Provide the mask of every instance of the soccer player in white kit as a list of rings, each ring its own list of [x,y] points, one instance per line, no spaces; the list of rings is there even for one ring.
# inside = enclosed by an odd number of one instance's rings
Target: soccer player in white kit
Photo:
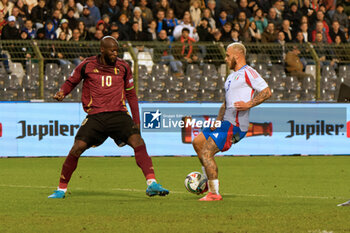
[[[204,197],[198,200],[203,201],[218,201],[223,199],[219,192],[218,168],[214,159],[214,155],[218,152],[228,150],[232,144],[236,143],[243,138],[248,130],[249,122],[249,112],[251,108],[260,104],[266,100],[271,96],[271,91],[264,79],[251,67],[247,65],[245,60],[246,50],[245,46],[240,43],[232,43],[227,47],[225,60],[230,69],[235,70],[227,78],[225,84],[225,100],[220,109],[217,117],[217,121],[221,121],[221,126],[218,128],[213,127],[204,129],[193,141],[193,146],[202,165],[203,172],[208,178],[209,193]],[[255,91],[258,94],[254,95]]]

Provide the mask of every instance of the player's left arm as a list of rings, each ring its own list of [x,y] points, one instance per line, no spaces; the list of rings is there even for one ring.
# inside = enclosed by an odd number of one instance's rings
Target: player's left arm
[[[130,67],[131,66],[126,66],[127,70],[127,75],[125,81],[124,90],[125,88],[126,98],[127,100],[131,110],[132,116],[134,122],[138,127],[139,129],[140,125],[140,119],[139,112],[138,99],[136,93],[136,91],[134,85],[132,73]]]

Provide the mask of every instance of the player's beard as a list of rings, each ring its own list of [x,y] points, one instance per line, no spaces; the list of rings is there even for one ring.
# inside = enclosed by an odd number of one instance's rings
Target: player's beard
[[[231,69],[233,69],[234,70],[237,63],[235,58],[233,57],[231,61],[230,68]]]
[[[113,61],[108,57],[110,56],[104,55],[104,59],[108,65],[113,66],[114,66],[115,62],[115,60]]]

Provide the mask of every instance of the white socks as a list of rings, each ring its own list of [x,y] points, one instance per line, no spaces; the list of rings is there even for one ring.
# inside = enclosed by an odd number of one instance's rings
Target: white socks
[[[67,191],[67,187],[66,189],[62,189],[58,187],[57,190],[59,191],[63,191],[65,194]]]
[[[214,194],[217,194],[218,196],[219,192],[219,180],[217,179],[213,179],[215,180],[209,180],[208,183],[208,187],[209,185],[208,189],[209,189],[208,191]]]
[[[148,186],[154,182],[156,182],[156,180],[154,179],[147,179],[146,183],[147,185]]]

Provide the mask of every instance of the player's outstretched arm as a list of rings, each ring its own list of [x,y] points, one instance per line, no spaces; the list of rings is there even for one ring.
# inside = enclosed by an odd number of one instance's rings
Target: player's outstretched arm
[[[61,90],[57,92],[56,93],[53,98],[57,100],[58,101],[62,101],[65,97],[64,92]]]
[[[266,100],[271,97],[271,91],[269,87],[267,87],[264,89],[255,96],[251,101],[247,102],[239,101],[234,103],[234,105],[238,111],[245,111],[264,102]]]

